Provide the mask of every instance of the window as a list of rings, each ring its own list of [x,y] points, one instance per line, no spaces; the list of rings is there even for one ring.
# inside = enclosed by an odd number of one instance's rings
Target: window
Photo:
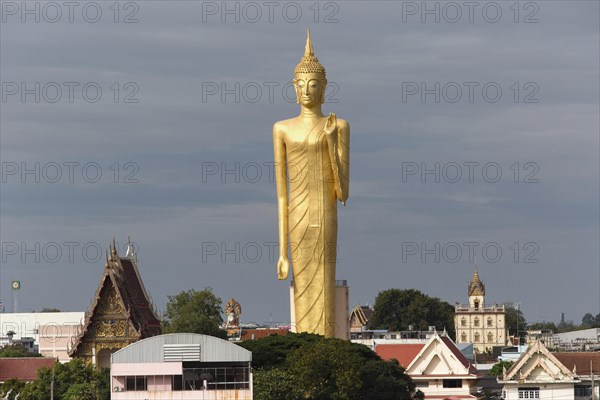
[[[466,333],[463,332],[461,335],[461,342],[467,342],[467,337]]]
[[[428,388],[429,386],[429,382],[427,381],[414,381],[416,387],[419,388]]]
[[[474,306],[475,310],[478,310],[479,308],[479,300],[475,300],[474,302]]]
[[[592,396],[592,392],[591,385],[576,385],[574,388],[574,393],[575,397],[590,397]]]
[[[248,367],[237,366],[223,367],[201,367],[197,368],[191,367],[184,366],[183,371],[183,391],[196,390],[202,390],[245,389],[249,389],[250,371]],[[206,381],[206,388],[204,385]]]
[[[179,391],[183,390],[183,375],[173,375],[172,378],[172,390],[175,391]]]
[[[479,318],[476,317],[474,320],[474,326],[477,327],[479,326]]]
[[[466,319],[463,317],[461,320],[461,326],[465,327],[466,325]]]
[[[474,338],[475,342],[480,342],[480,335],[479,333],[475,333]]]
[[[538,399],[540,398],[539,387],[521,387],[519,388],[518,389],[518,398],[521,399]]]
[[[488,318],[487,322],[487,326],[489,327],[493,326],[493,320],[490,318]]]
[[[443,379],[443,388],[461,388],[462,386],[462,380],[460,379]]]
[[[146,389],[146,377],[144,376],[128,376],[126,379],[126,390],[129,391],[145,391]]]
[[[489,332],[488,331],[487,338],[488,342],[493,342],[493,333]]]

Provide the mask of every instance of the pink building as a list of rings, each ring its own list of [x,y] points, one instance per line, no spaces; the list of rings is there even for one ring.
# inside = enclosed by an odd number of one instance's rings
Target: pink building
[[[251,352],[230,342],[211,336],[185,333],[155,336],[136,342],[112,354],[111,359],[111,377],[112,393],[111,400],[149,400],[153,399],[168,400],[226,400],[230,399],[243,400],[252,400],[252,391]]]

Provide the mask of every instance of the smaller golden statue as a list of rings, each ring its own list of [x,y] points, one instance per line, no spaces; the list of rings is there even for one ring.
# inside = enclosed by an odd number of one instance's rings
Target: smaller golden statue
[[[226,304],[224,308],[225,313],[226,317],[225,327],[226,329],[239,327],[239,318],[242,312],[240,304],[232,297]]]

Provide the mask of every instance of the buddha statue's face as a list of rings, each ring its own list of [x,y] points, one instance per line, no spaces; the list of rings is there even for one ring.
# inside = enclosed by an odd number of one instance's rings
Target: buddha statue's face
[[[294,83],[298,103],[304,106],[311,107],[323,104],[327,80],[319,73],[300,73],[295,76]]]

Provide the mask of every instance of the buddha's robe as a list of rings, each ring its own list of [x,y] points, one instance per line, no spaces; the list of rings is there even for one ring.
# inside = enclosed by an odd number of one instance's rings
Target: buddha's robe
[[[325,122],[321,120],[301,142],[286,143],[287,163],[289,186],[288,218],[289,222],[289,236],[294,285],[295,321],[297,332],[311,332],[331,337],[335,336],[335,278],[337,246],[337,206],[336,187],[340,188],[340,179],[348,179],[340,175],[336,164],[332,163],[324,130]]]

